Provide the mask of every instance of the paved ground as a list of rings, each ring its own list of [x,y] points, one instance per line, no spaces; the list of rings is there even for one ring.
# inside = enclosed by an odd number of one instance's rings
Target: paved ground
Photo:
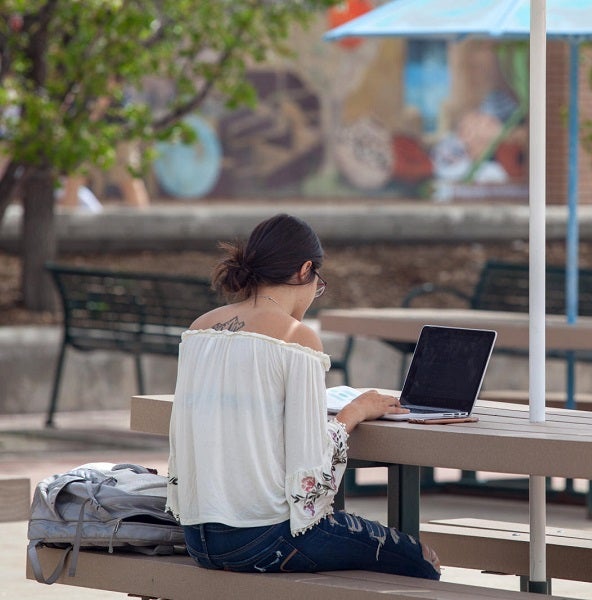
[[[55,431],[42,429],[43,416],[0,416],[0,476],[30,477],[33,484],[47,476],[91,461],[134,462],[157,468],[162,473],[166,472],[166,439],[128,432],[128,415],[126,411],[59,414]],[[83,597],[87,600],[125,599],[127,595],[58,586],[45,586],[26,580],[24,575],[27,522],[21,521],[13,523],[0,523],[0,538],[3,542],[0,554],[0,597],[12,600],[73,600]],[[422,499],[422,520],[468,516],[514,521],[528,522],[528,507],[526,502],[488,499],[463,496],[427,494]],[[443,580],[510,589],[519,589],[518,578],[511,576],[489,575],[470,570],[444,568]],[[586,519],[584,508],[564,505],[548,505],[548,524],[562,527],[592,529],[592,521]],[[357,498],[348,500],[348,508],[359,514],[385,522],[386,515],[384,498]],[[592,584],[554,580],[552,593],[574,598],[592,599]],[[366,482],[383,480],[385,474],[379,470],[369,470],[363,477]],[[437,470],[437,479],[454,479],[458,473],[448,470]],[[585,482],[576,482],[579,488]]]

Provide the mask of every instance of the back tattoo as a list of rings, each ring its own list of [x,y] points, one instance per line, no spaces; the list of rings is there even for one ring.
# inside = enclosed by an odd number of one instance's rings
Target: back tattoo
[[[243,328],[245,324],[244,321],[239,320],[238,316],[236,316],[224,323],[219,323],[215,324],[212,328],[217,331],[226,330],[233,332],[237,331]]]

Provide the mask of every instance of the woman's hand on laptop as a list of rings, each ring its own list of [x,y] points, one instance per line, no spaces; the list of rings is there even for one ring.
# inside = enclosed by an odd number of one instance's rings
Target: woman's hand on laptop
[[[373,420],[381,417],[386,414],[408,413],[409,410],[401,407],[399,399],[393,395],[383,394],[375,390],[370,390],[361,394],[344,407],[336,416],[337,420],[344,424],[349,434],[360,422],[367,420]]]

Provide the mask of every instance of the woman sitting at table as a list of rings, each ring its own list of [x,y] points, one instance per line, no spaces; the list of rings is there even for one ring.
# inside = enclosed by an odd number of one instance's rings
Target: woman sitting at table
[[[373,391],[363,393],[332,419],[327,420],[325,374],[331,364],[316,333],[301,321],[312,302],[324,292],[326,284],[319,273],[324,254],[317,235],[304,221],[288,215],[277,215],[257,225],[245,246],[222,244],[227,254],[214,271],[213,286],[232,302],[198,317],[182,337],[170,435],[169,480],[167,508],[183,525],[189,553],[201,567],[248,572],[311,572],[323,570],[362,569],[434,579],[439,579],[439,561],[432,549],[406,534],[343,511],[333,512],[332,504],[346,465],[348,435],[361,421],[403,411],[396,398]]]

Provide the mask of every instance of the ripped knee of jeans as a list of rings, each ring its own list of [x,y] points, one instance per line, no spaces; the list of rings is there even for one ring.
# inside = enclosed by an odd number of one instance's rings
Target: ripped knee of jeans
[[[365,526],[369,539],[377,541],[376,559],[378,562],[380,551],[386,542],[389,529],[377,521],[372,521],[365,519],[360,519],[361,523]]]
[[[356,515],[349,513],[344,512],[343,516],[345,520],[347,528],[350,533],[359,533],[364,529],[362,524],[364,520]]]

